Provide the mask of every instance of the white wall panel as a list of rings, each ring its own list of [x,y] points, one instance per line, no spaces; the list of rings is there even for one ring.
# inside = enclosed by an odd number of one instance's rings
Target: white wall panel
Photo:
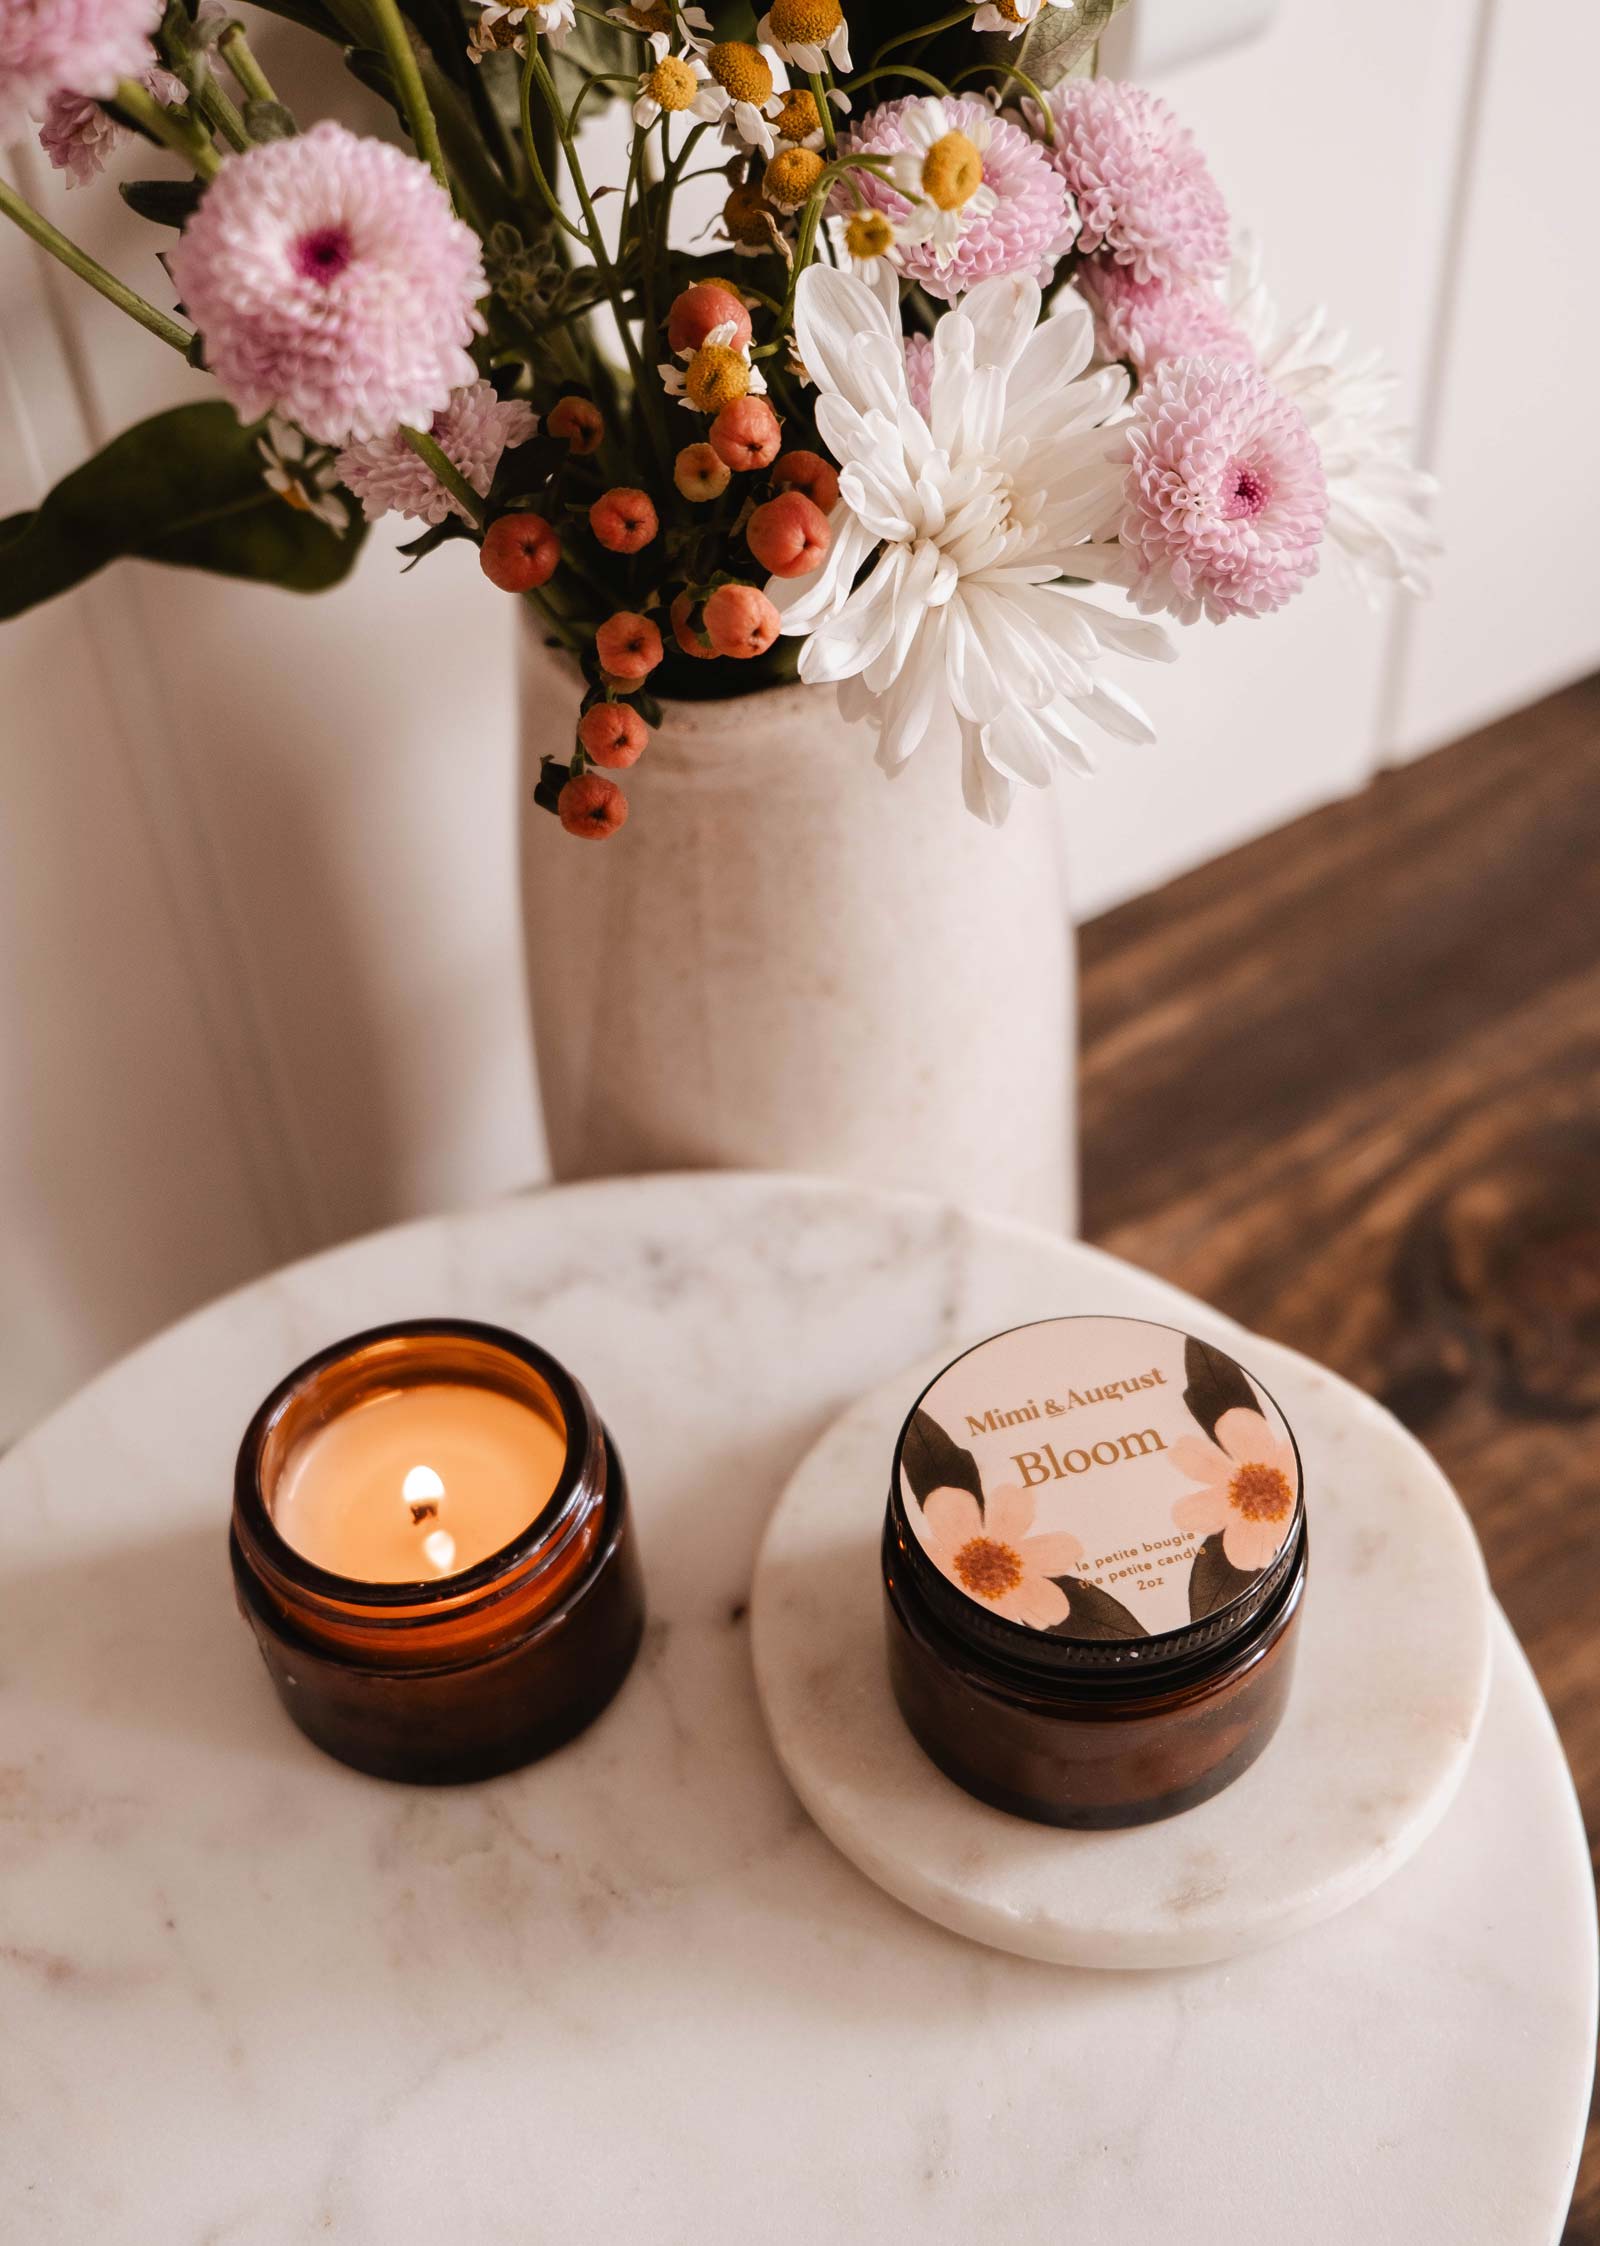
[[[1600,421],[1593,399],[1600,307],[1595,288],[1594,232],[1600,177],[1595,154],[1594,88],[1600,77],[1600,14],[1570,3],[1543,10],[1533,26],[1528,11],[1500,0],[1484,23],[1471,150],[1459,184],[1435,389],[1428,417],[1431,461],[1442,482],[1437,516],[1446,547],[1435,600],[1404,619],[1390,742],[1401,757],[1427,750],[1600,666],[1600,572],[1594,525],[1600,509]]]

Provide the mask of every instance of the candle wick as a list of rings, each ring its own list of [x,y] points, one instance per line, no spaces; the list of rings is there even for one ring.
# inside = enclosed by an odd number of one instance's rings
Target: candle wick
[[[436,1518],[439,1510],[437,1502],[432,1500],[410,1501],[410,1513],[414,1525],[420,1525],[423,1521]]]

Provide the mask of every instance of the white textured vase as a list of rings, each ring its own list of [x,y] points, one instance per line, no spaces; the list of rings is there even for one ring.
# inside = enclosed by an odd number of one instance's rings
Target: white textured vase
[[[528,978],[543,1108],[556,1178],[718,1166],[807,1171],[932,1192],[962,1204],[1069,1231],[1076,1226],[1074,949],[1054,802],[1023,788],[1005,828],[989,829],[963,808],[956,738],[930,740],[892,782],[874,765],[871,729],[842,722],[832,689],[793,686],[726,700],[671,704],[638,765],[624,777],[631,813],[624,830],[601,844],[572,838],[530,800],[542,754],[569,754],[580,691],[577,675],[526,631],[522,666],[522,883]]]

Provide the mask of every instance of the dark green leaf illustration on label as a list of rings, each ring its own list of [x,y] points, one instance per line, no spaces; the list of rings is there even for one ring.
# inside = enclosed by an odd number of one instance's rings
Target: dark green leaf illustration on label
[[[1190,1574],[1189,1601],[1191,1619],[1197,1621],[1231,1604],[1257,1577],[1261,1571],[1242,1571],[1234,1567],[1225,1557],[1223,1535],[1220,1531],[1206,1539],[1195,1557]]]
[[[921,1505],[935,1489],[947,1487],[968,1491],[983,1507],[983,1488],[973,1454],[957,1445],[946,1431],[925,1411],[918,1407],[903,1438],[901,1461],[906,1480]]]
[[[1052,1626],[1047,1634],[1086,1640],[1116,1640],[1148,1637],[1149,1633],[1125,1606],[1109,1593],[1087,1582],[1068,1576],[1052,1578],[1068,1598],[1070,1611],[1066,1621]]]
[[[1243,1409],[1259,1413],[1262,1406],[1248,1378],[1230,1356],[1190,1336],[1185,1341],[1185,1406],[1206,1434],[1214,1440],[1218,1423],[1228,1410]]]

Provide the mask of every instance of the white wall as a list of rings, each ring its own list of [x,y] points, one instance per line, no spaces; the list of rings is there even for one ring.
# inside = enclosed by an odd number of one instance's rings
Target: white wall
[[[0,883],[0,1440],[156,1323],[277,1260],[404,1213],[483,1198],[541,1174],[516,948],[509,628],[464,550],[447,550],[405,580],[380,534],[350,587],[319,602],[127,567],[0,632],[0,773],[7,805]],[[1191,634],[1181,664],[1136,681],[1163,726],[1160,748],[1125,754],[1063,797],[1083,910],[1129,895],[1600,659],[1583,510],[1560,505],[1574,474],[1597,480],[1576,294],[1571,229],[1585,208],[1579,88],[1596,82],[1597,30],[1575,0],[1547,13],[1537,42],[1514,37],[1511,1],[1284,0],[1259,40],[1159,78],[1206,146],[1239,215],[1266,236],[1274,284],[1289,305],[1326,295],[1362,334],[1388,343],[1447,484],[1441,599],[1408,619],[1369,610],[1330,575],[1281,619]],[[204,384],[0,228],[0,511],[19,507],[114,428]],[[107,190],[66,194],[22,151],[28,184],[78,237],[158,297],[150,235]],[[259,42],[289,92],[328,105],[302,78],[317,49],[273,22]],[[1568,326],[1556,348],[1536,332],[1543,309]],[[1554,539],[1566,575],[1538,566]]]

